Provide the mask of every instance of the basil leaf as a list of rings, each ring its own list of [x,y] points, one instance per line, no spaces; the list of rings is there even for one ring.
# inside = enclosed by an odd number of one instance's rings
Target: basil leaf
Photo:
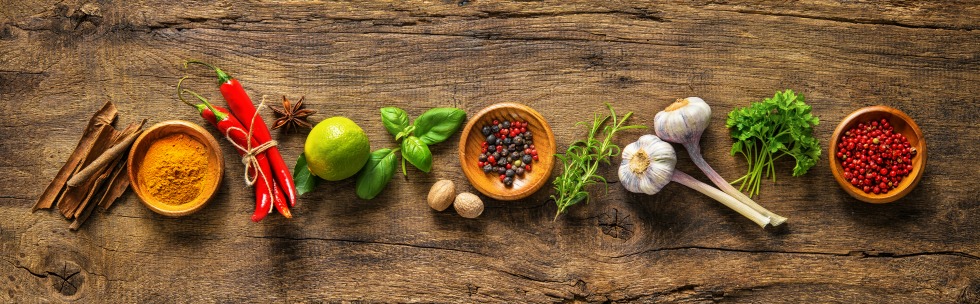
[[[430,145],[442,142],[454,134],[465,120],[466,114],[463,110],[455,108],[434,108],[425,112],[414,121],[414,125],[416,128],[415,133],[425,144]]]
[[[403,158],[422,171],[427,173],[430,172],[432,165],[432,155],[427,145],[420,138],[413,136],[409,136],[402,141],[401,146],[401,153]]]
[[[293,171],[293,178],[299,196],[302,195],[313,190],[316,186],[319,180],[319,178],[313,175],[308,168],[305,153],[301,153],[297,161]]]
[[[379,149],[371,153],[368,161],[359,173],[356,179],[356,194],[360,199],[370,200],[377,196],[388,184],[392,178],[396,169],[396,150],[386,148]]]
[[[396,136],[406,128],[409,126],[409,118],[407,113],[402,109],[395,107],[386,107],[380,109],[383,124],[386,129],[391,135]]]

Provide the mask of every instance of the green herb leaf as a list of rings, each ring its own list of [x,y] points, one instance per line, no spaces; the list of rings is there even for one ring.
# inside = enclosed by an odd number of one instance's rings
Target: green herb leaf
[[[386,129],[391,135],[396,136],[406,128],[409,126],[409,118],[407,113],[402,109],[395,107],[386,107],[380,109],[383,124]]]
[[[423,142],[420,138],[413,136],[409,136],[402,141],[401,146],[401,153],[404,160],[406,160],[420,170],[427,173],[430,172],[432,165],[432,156],[427,144]]]
[[[432,108],[421,115],[414,121],[415,133],[425,144],[430,145],[442,142],[454,134],[465,120],[466,114],[463,110],[455,108]]]
[[[812,108],[806,104],[804,95],[798,95],[789,89],[762,101],[753,103],[749,107],[733,109],[729,114],[725,124],[730,130],[730,136],[737,141],[731,147],[731,155],[742,154],[748,163],[749,168],[748,173],[733,182],[741,182],[740,190],[747,191],[750,196],[758,194],[764,173],[775,181],[774,161],[788,154],[795,159],[796,164],[793,170],[793,176],[799,176],[807,173],[810,168],[815,165],[821,153],[819,142],[813,135],[813,127],[819,124],[819,119],[811,114]]]
[[[580,122],[576,125],[589,127],[586,138],[572,143],[564,154],[555,154],[563,169],[561,175],[557,176],[553,182],[555,194],[551,196],[557,206],[557,211],[555,219],[569,207],[583,201],[587,203],[590,199],[587,187],[598,183],[606,184],[606,179],[597,173],[600,163],[609,163],[610,158],[620,153],[620,148],[611,141],[616,133],[623,130],[645,128],[639,125],[623,125],[632,115],[632,111],[619,118],[610,104],[605,104],[611,115],[603,115],[595,114],[592,122]]]
[[[316,186],[319,180],[319,178],[313,175],[308,168],[305,153],[301,153],[297,161],[293,171],[293,179],[299,196],[302,195],[313,190]]]
[[[387,148],[383,148],[372,152],[368,161],[358,174],[356,181],[356,194],[360,199],[370,200],[377,196],[388,184],[394,175],[397,166],[396,153],[398,149],[393,150]]]

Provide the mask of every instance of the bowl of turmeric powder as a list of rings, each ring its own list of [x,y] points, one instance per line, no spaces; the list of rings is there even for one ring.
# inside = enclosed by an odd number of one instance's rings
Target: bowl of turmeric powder
[[[173,120],[159,123],[149,128],[138,137],[132,147],[127,161],[128,173],[133,190],[146,206],[153,211],[166,216],[177,217],[191,214],[203,208],[216,192],[223,174],[224,165],[220,148],[215,138],[199,125],[187,121]]]

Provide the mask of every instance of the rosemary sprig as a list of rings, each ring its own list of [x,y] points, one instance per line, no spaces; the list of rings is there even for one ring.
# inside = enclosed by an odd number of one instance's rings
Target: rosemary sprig
[[[620,147],[612,142],[614,135],[620,130],[647,128],[641,125],[632,125],[624,126],[625,122],[633,115],[632,111],[619,118],[610,104],[606,105],[610,112],[609,116],[601,116],[596,113],[586,138],[572,143],[564,154],[557,154],[556,158],[562,163],[562,173],[553,181],[555,192],[551,197],[558,206],[555,221],[560,214],[564,213],[569,206],[574,205],[584,200],[588,203],[590,196],[585,187],[601,182],[605,185],[607,180],[602,176],[596,174],[600,163],[610,164],[609,158],[620,153]],[[588,122],[580,122],[575,125],[589,126]],[[602,139],[597,138],[602,135]]]

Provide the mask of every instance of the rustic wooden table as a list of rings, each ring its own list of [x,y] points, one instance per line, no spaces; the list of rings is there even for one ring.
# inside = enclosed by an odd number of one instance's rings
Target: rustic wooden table
[[[334,302],[577,302],[976,303],[980,300],[980,150],[976,146],[980,112],[980,8],[975,1],[650,1],[393,1],[195,1],[175,5],[169,1],[4,1],[0,1],[0,107],[6,118],[0,126],[0,302]],[[825,151],[818,165],[805,177],[790,177],[791,165],[783,163],[775,183],[765,182],[758,202],[791,219],[786,225],[765,230],[697,192],[672,183],[656,196],[628,194],[614,181],[608,193],[593,190],[596,200],[552,221],[556,208],[547,189],[516,203],[489,200],[481,218],[467,221],[452,212],[432,212],[423,200],[431,184],[449,178],[471,191],[458,167],[455,138],[434,148],[435,168],[429,175],[411,169],[407,178],[397,176],[380,198],[368,202],[355,198],[352,181],[325,183],[302,199],[291,221],[275,215],[258,224],[250,222],[252,193],[241,184],[243,169],[229,145],[223,147],[228,166],[218,196],[201,212],[179,219],[164,218],[146,209],[130,191],[107,212],[98,212],[76,233],[56,211],[28,211],[72,150],[91,114],[109,99],[119,106],[120,125],[148,117],[151,124],[173,118],[205,123],[174,97],[178,77],[195,74],[194,87],[219,101],[209,73],[179,67],[189,57],[214,62],[241,79],[253,97],[306,96],[309,108],[320,110],[314,121],[336,115],[349,116],[368,132],[374,148],[394,145],[380,123],[378,108],[394,104],[416,115],[433,106],[457,106],[471,114],[495,102],[516,101],[536,107],[552,123],[561,150],[584,132],[573,124],[603,110],[603,101],[636,114],[634,122],[651,125],[654,114],[678,97],[699,96],[713,104],[712,123],[702,141],[706,159],[728,180],[742,175],[746,164],[727,153],[731,143],[723,122],[729,111],[787,88],[803,93],[822,122],[816,129]],[[857,108],[878,103],[903,109],[922,126],[929,148],[929,163],[919,187],[903,200],[889,205],[864,204],[844,194],[826,166],[827,142],[837,122]],[[301,152],[306,135],[276,133],[290,164]],[[707,182],[684,154],[677,166]],[[616,142],[627,144],[645,132],[626,132]],[[615,169],[603,168],[603,174],[615,180]]]

